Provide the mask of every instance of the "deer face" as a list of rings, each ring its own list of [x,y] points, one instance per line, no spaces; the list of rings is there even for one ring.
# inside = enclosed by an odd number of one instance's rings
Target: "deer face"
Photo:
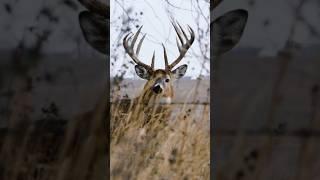
[[[180,25],[173,22],[172,23],[177,34],[177,43],[178,49],[180,53],[178,57],[170,64],[168,63],[168,59],[165,47],[162,43],[163,48],[165,67],[165,69],[160,69],[154,70],[154,65],[155,53],[153,53],[152,61],[150,66],[141,62],[138,57],[139,52],[143,41],[146,35],[143,36],[138,44],[136,51],[134,50],[134,46],[137,40],[139,34],[141,30],[142,26],[138,29],[137,34],[132,34],[130,33],[124,37],[123,41],[123,45],[127,53],[137,65],[135,67],[136,74],[141,78],[147,80],[147,82],[144,89],[152,92],[148,94],[153,94],[167,98],[171,98],[173,95],[173,81],[182,77],[183,77],[186,72],[187,68],[186,64],[180,66],[173,70],[174,66],[176,66],[183,58],[187,51],[193,43],[194,39],[194,31],[188,26],[190,35],[190,39]],[[178,38],[180,41],[179,43]]]
[[[173,95],[173,82],[178,79],[182,77],[183,77],[186,72],[187,68],[187,67],[186,63],[176,68],[175,70],[171,71],[167,71],[163,69],[159,69],[154,71],[150,74],[143,66],[137,65],[135,67],[136,72],[138,76],[142,78],[147,80],[146,87],[146,88],[151,90],[153,94],[154,93],[166,97],[172,97]]]
[[[167,71],[163,69],[158,69],[150,73],[142,66],[138,65],[135,66],[135,69],[138,76],[142,78],[147,80],[147,82],[144,87],[145,91],[149,95],[157,96],[160,103],[169,104],[170,104],[174,95],[173,85],[174,81],[182,77],[183,77],[186,72],[187,68],[187,67],[186,63],[176,68],[175,70],[171,71]]]

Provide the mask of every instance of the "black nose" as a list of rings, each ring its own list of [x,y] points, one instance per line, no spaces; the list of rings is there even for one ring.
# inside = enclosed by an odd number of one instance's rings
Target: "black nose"
[[[158,86],[154,86],[152,90],[156,93],[158,94],[162,92],[162,87],[161,89],[160,85],[156,85]]]

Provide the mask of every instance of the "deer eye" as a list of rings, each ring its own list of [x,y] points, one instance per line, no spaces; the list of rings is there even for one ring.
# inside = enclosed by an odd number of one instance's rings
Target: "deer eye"
[[[167,84],[170,80],[171,79],[166,79],[165,81]]]

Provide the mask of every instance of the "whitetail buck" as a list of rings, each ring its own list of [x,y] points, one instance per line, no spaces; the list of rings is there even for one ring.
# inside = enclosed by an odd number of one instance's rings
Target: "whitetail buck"
[[[173,69],[182,59],[194,40],[194,32],[189,26],[188,29],[191,35],[190,40],[179,24],[177,25],[173,23],[173,25],[180,41],[181,45],[178,45],[180,56],[169,65],[164,45],[164,60],[166,65],[166,69],[160,69],[154,70],[154,55],[150,66],[140,61],[137,56],[139,52],[143,40],[145,36],[143,36],[139,43],[136,52],[133,48],[141,30],[141,26],[135,35],[128,34],[124,39],[123,42],[126,52],[133,60],[136,63],[135,70],[139,77],[148,80],[140,97],[142,104],[155,104],[158,102],[170,103],[173,96],[173,89],[172,84],[173,80],[182,77],[185,73],[187,69],[187,65],[182,65],[173,70]],[[211,54],[213,57],[218,56],[233,48],[237,44],[241,37],[247,20],[247,11],[243,10],[233,10],[219,17],[210,23],[211,45]],[[107,54],[107,43],[109,38],[107,35],[109,31],[107,22],[109,17],[108,11],[109,7],[95,0],[79,0],[89,11],[82,12],[79,17],[80,25],[86,40],[91,46],[100,52]],[[211,7],[212,11],[222,0],[214,1]],[[131,45],[128,44],[131,39]]]
[[[182,77],[183,77],[187,69],[187,65],[185,64],[173,69],[184,57],[186,53],[191,46],[194,40],[195,36],[194,31],[188,25],[188,30],[190,34],[190,38],[189,39],[186,33],[179,24],[172,23],[178,37],[177,42],[178,49],[180,54],[171,64],[169,64],[165,46],[162,44],[163,48],[165,67],[165,69],[154,69],[155,52],[153,55],[150,66],[142,62],[138,57],[139,52],[144,39],[146,35],[143,36],[138,44],[136,51],[135,52],[134,47],[142,27],[139,28],[136,34],[132,34],[130,33],[125,36],[123,40],[123,45],[127,54],[129,55],[136,64],[135,67],[136,74],[141,78],[147,80],[147,81],[140,96],[140,102],[144,104],[164,103],[169,104],[174,96],[173,81]],[[132,38],[131,44],[129,43]]]
[[[177,34],[177,46],[179,51],[179,55],[173,62],[169,64],[165,46],[162,43],[163,49],[163,57],[165,64],[165,69],[155,69],[154,66],[155,57],[155,53],[153,51],[153,56],[151,60],[151,65],[147,65],[140,60],[138,56],[144,39],[146,35],[141,38],[137,46],[136,51],[134,48],[141,30],[142,25],[135,34],[130,33],[126,35],[123,39],[123,45],[126,52],[136,64],[135,67],[136,74],[141,78],[147,80],[141,93],[138,97],[134,99],[133,104],[133,108],[131,112],[133,112],[133,118],[137,119],[143,116],[143,124],[147,123],[151,118],[155,117],[160,120],[167,119],[170,114],[170,108],[166,105],[170,104],[173,98],[174,94],[173,82],[178,79],[184,76],[186,72],[187,68],[186,64],[181,65],[174,69],[177,64],[181,62],[188,50],[191,46],[194,41],[195,37],[193,29],[188,25],[188,30],[190,34],[188,38],[187,34],[180,25],[181,24],[172,22],[172,24]]]
[[[87,7],[88,11],[81,12],[79,19],[80,25],[84,36],[87,42],[95,49],[100,52],[109,56],[107,52],[108,47],[109,31],[108,27],[109,17],[108,6],[102,4],[94,0],[80,0],[81,3]],[[211,49],[210,47],[211,57],[218,56],[229,50],[237,44],[241,36],[246,23],[248,14],[243,10],[234,10],[219,17],[210,23]],[[157,101],[165,100],[163,101],[168,102],[170,100],[164,97],[166,86],[157,86],[155,83],[156,79],[163,77],[161,83],[166,84],[166,79],[164,75],[169,73],[163,70],[153,70],[154,63],[151,63],[150,67],[135,59],[137,64],[135,68],[138,76],[148,81],[145,86],[145,90],[147,90],[151,93],[159,93],[161,87],[163,96]],[[131,48],[133,40],[132,38],[131,44],[128,43],[127,48],[126,48],[129,55],[134,53],[133,47]],[[176,72],[180,71],[184,74],[187,68],[187,67],[183,65],[178,67]],[[221,0],[213,2],[211,9],[214,9]],[[146,102],[156,101],[148,99],[149,95],[144,98],[140,97]],[[110,99],[102,98],[99,100],[105,103]],[[94,115],[106,109],[99,107],[100,111],[96,111]],[[124,40],[130,40],[129,36]],[[171,73],[179,76],[179,74],[171,72]],[[107,62],[108,65],[111,62]],[[109,140],[112,138],[106,138]],[[116,120],[113,119],[111,122]],[[136,36],[138,36],[137,32]]]

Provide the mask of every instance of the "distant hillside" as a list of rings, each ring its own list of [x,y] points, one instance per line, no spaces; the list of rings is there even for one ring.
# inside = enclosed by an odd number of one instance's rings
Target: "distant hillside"
[[[198,81],[190,79],[190,77],[185,77],[175,81],[174,85],[175,91],[175,95],[174,102],[186,102],[184,101],[190,102],[194,100],[201,102],[209,102],[209,94],[210,84],[209,77],[205,77],[200,81],[198,89],[198,92],[195,99],[189,98],[190,97],[195,93],[196,86]],[[128,96],[129,98],[133,98],[139,95],[139,93],[143,88],[144,85],[146,81],[145,80],[135,79],[124,79],[121,84],[121,92],[120,96]]]

